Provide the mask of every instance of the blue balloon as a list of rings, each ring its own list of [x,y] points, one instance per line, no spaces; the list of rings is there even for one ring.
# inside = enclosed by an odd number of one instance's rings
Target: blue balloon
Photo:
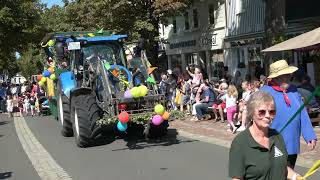
[[[45,77],[50,77],[51,74],[50,71],[46,70],[45,69],[42,75]]]
[[[128,126],[127,127],[127,123],[122,123],[119,121],[118,120],[117,126],[118,130],[124,132],[122,131],[126,131]]]

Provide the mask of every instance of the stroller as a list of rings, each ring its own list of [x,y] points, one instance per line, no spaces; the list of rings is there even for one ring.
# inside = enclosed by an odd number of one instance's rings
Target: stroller
[[[40,97],[39,98],[39,115],[43,116],[47,116],[52,114],[51,113],[49,105],[49,100],[44,96]]]

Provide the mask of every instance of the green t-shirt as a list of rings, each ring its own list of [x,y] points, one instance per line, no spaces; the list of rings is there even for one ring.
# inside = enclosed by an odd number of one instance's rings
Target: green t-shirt
[[[269,129],[269,140],[270,148],[268,149],[262,146],[255,141],[250,132],[248,128],[235,137],[232,143],[229,154],[229,176],[232,178],[242,178],[245,180],[286,180],[287,176],[287,158],[288,156],[283,138],[277,131],[273,129]]]

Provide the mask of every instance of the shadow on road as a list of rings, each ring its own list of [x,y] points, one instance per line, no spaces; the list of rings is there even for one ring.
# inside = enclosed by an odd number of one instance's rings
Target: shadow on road
[[[0,127],[2,125],[8,124],[10,122],[8,121],[1,121],[0,123]]]
[[[0,171],[0,179],[6,179],[12,177],[12,172],[7,172],[1,173]]]
[[[127,148],[115,149],[111,151],[133,150],[137,150],[140,149],[156,147],[163,146],[169,146],[182,143],[189,143],[197,141],[198,140],[181,140],[177,139],[177,136],[178,134],[176,129],[168,129],[168,130],[167,134],[163,137],[159,138],[155,138],[147,139],[143,137],[135,136],[133,135],[124,137],[123,140],[127,142],[126,147],[127,145]]]

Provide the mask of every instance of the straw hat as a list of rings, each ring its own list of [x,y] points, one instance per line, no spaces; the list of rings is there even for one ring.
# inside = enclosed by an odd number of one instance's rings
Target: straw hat
[[[279,60],[271,64],[270,65],[270,76],[269,74],[268,78],[273,78],[277,77],[281,75],[287,74],[291,74],[296,71],[298,70],[298,68],[294,66],[289,66],[286,60]]]

